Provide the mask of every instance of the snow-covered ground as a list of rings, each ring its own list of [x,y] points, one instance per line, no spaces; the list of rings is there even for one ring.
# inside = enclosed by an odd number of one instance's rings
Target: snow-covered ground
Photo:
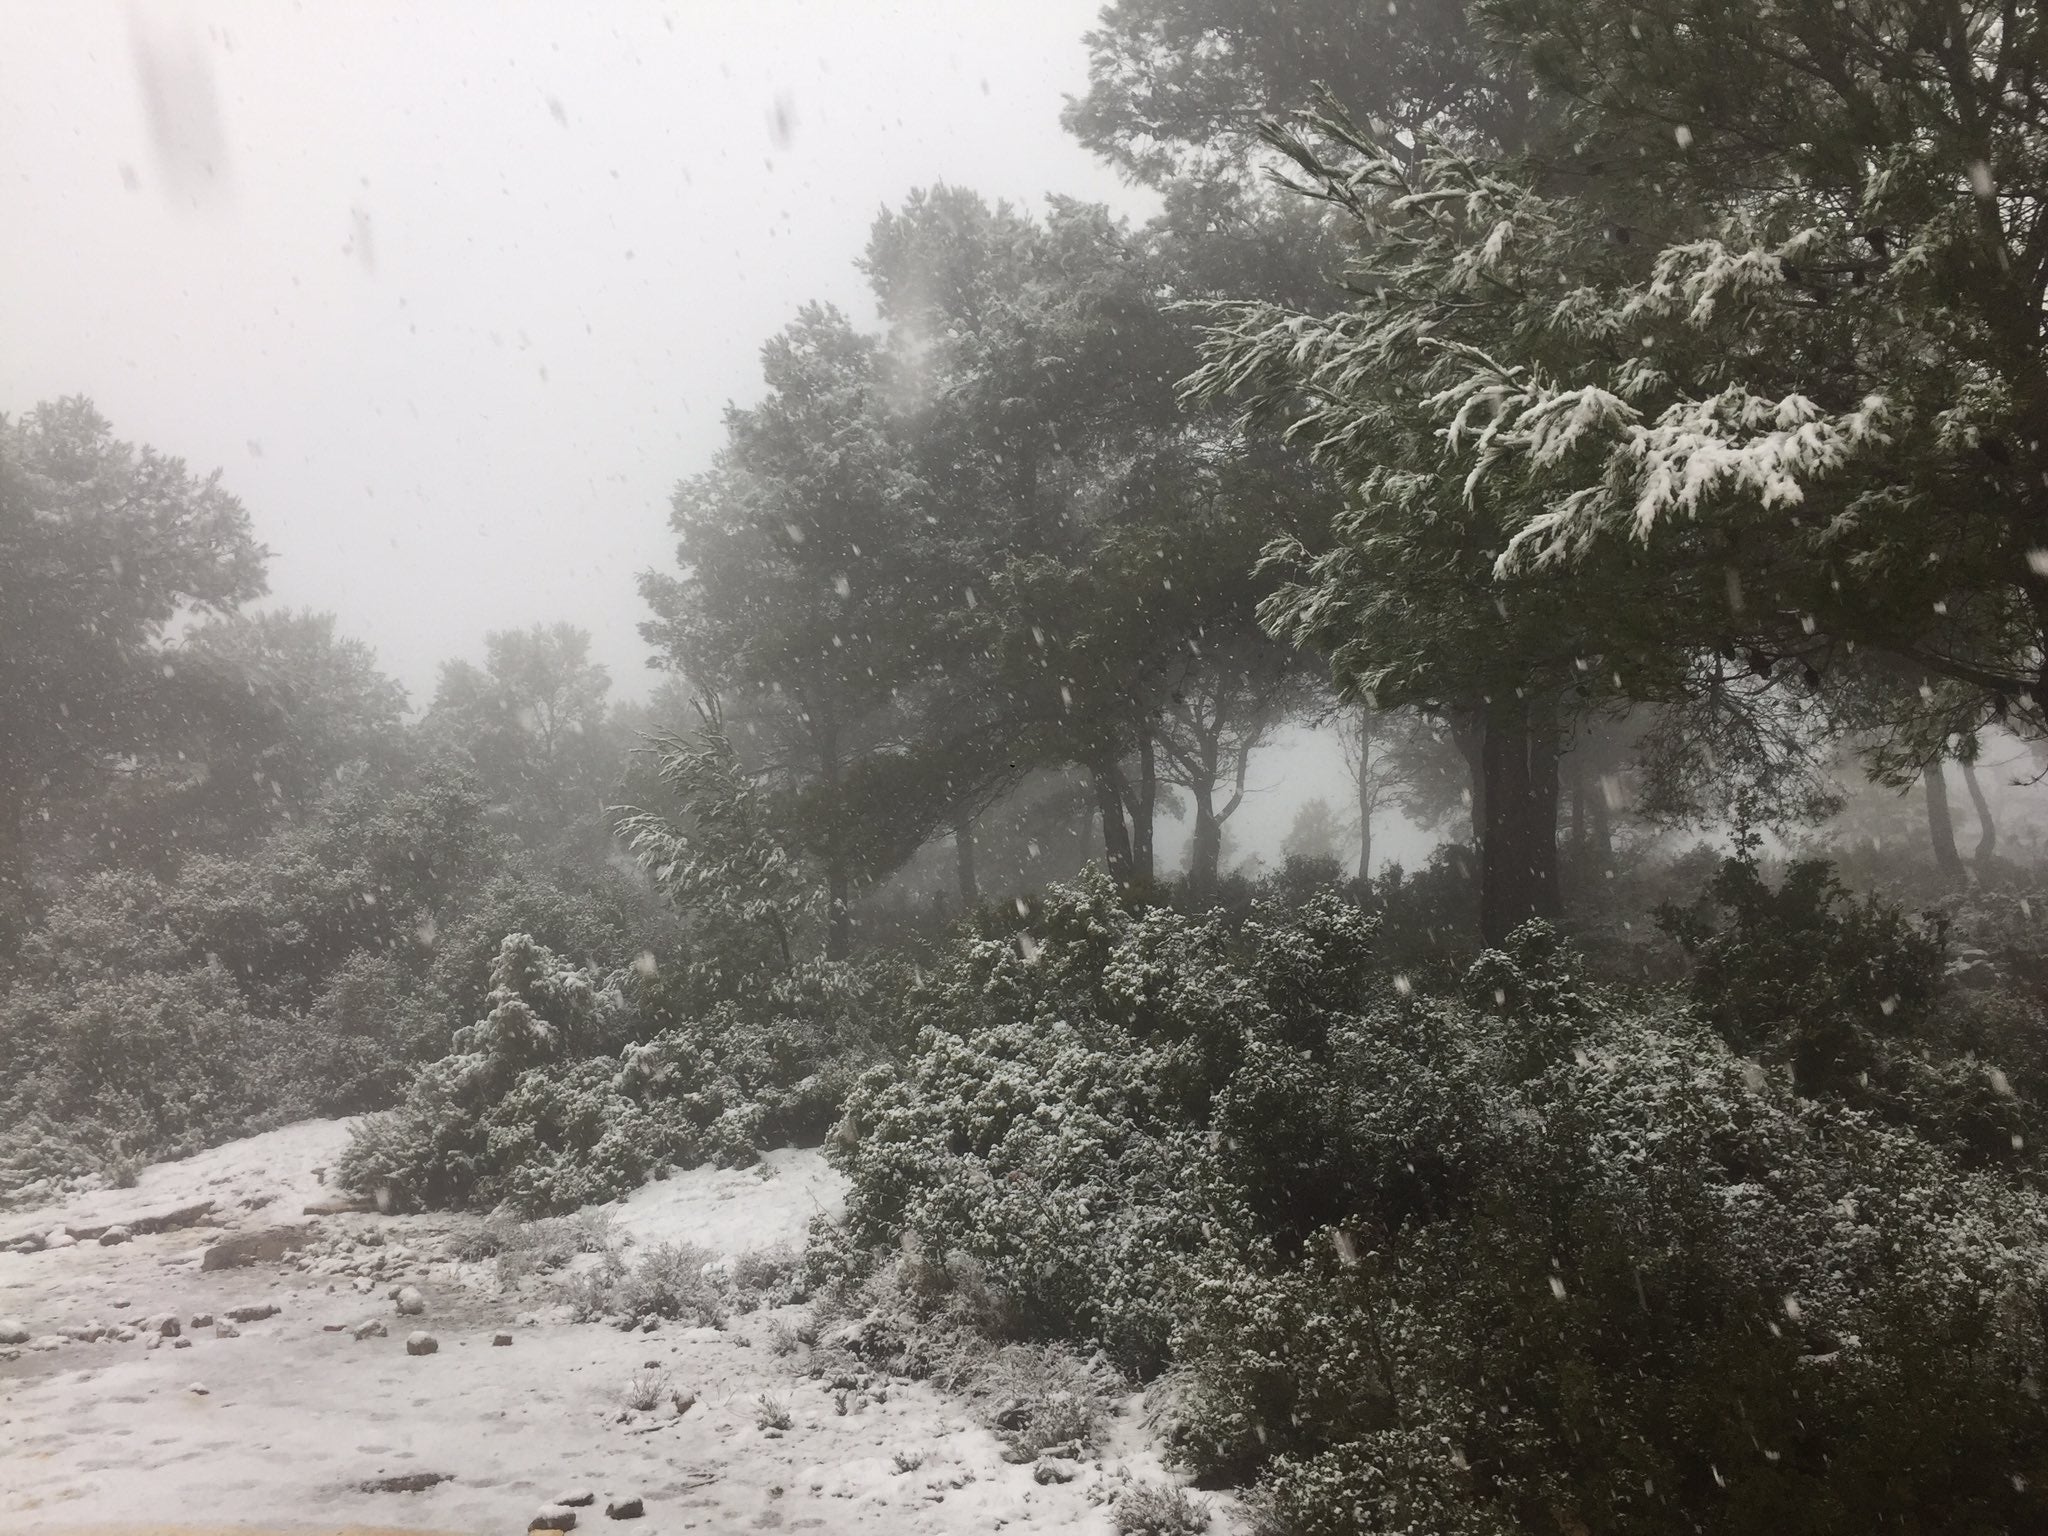
[[[1135,1413],[1119,1418],[1104,1458],[1072,1483],[1039,1485],[959,1403],[918,1384],[886,1383],[846,1414],[805,1350],[778,1356],[769,1346],[774,1315],[743,1316],[724,1332],[669,1325],[651,1334],[574,1323],[532,1293],[501,1292],[491,1265],[454,1263],[445,1250],[475,1217],[302,1213],[335,1192],[319,1178],[346,1140],[345,1122],[300,1124],[145,1171],[138,1184],[0,1218],[0,1237],[143,1218],[213,1200],[204,1222],[104,1246],[92,1239],[33,1253],[0,1252],[0,1319],[18,1319],[32,1342],[0,1348],[0,1503],[15,1531],[152,1526],[503,1532],[523,1530],[538,1506],[574,1489],[594,1492],[577,1525],[641,1533],[785,1530],[940,1533],[1113,1530],[1104,1494],[1122,1474],[1160,1475]],[[783,1151],[750,1171],[694,1170],[646,1187],[613,1210],[636,1244],[684,1239],[724,1254],[799,1242],[813,1213],[836,1209],[841,1183],[814,1151]],[[199,1256],[221,1238],[303,1224],[310,1246],[297,1257],[206,1271]],[[627,1383],[642,1373],[697,1397],[686,1413],[622,1414]],[[226,1336],[191,1319],[268,1304],[279,1310]],[[788,1406],[792,1428],[771,1434],[755,1422],[763,1393]],[[423,1293],[425,1314],[399,1317],[388,1292],[407,1282]],[[604,1506],[628,1495],[644,1500],[644,1518],[614,1525]],[[143,1320],[170,1313],[180,1330],[150,1347]],[[379,1479],[440,1476],[421,1491],[374,1491]],[[405,1339],[416,1328],[435,1335],[434,1354],[409,1355]],[[373,1319],[386,1331],[357,1340],[352,1326]],[[97,1343],[62,1336],[110,1329]]]

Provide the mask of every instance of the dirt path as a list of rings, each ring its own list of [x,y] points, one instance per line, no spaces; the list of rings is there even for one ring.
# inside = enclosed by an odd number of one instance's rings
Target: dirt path
[[[0,1351],[0,1501],[16,1530],[165,1525],[502,1532],[523,1530],[539,1505],[580,1489],[597,1497],[578,1511],[578,1530],[866,1532],[1113,1531],[1105,1498],[1123,1473],[1156,1477],[1159,1464],[1129,1415],[1115,1427],[1114,1451],[1070,1484],[1039,1485],[962,1406],[920,1385],[879,1380],[847,1410],[805,1350],[775,1354],[776,1313],[753,1313],[723,1331],[667,1326],[651,1334],[574,1323],[526,1295],[500,1293],[487,1267],[433,1257],[464,1218],[299,1215],[323,1191],[313,1169],[332,1160],[346,1129],[330,1122],[293,1128],[146,1173],[139,1187],[0,1221],[0,1233],[78,1225],[212,1196],[230,1231],[304,1222],[334,1255],[205,1272],[194,1255],[224,1231],[192,1228],[26,1254],[0,1252],[0,1318],[19,1318],[37,1342]],[[698,1170],[639,1193],[620,1219],[643,1242],[678,1236],[725,1252],[799,1237],[809,1214],[837,1197],[832,1176],[811,1153],[779,1153],[761,1174]],[[639,1374],[696,1397],[687,1412],[626,1413],[626,1385]],[[279,1310],[225,1338],[191,1318],[268,1304]],[[398,1317],[386,1290],[407,1280],[423,1293],[424,1316]],[[99,1325],[137,1331],[133,1338],[52,1342],[57,1331]],[[179,1318],[179,1335],[150,1347],[139,1322],[165,1312]],[[616,1525],[604,1515],[609,1500],[642,1498],[645,1517]],[[786,1432],[760,1427],[762,1396],[789,1412]],[[436,1353],[408,1355],[405,1337],[417,1327],[434,1333]],[[308,1273],[295,1265],[366,1268],[376,1275]],[[359,1340],[347,1329],[371,1318],[387,1332]],[[430,1483],[416,1491],[373,1491],[381,1481]],[[355,1243],[374,1227],[377,1248]]]

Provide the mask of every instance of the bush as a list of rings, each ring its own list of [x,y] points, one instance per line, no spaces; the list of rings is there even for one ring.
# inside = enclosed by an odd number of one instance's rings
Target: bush
[[[1267,1517],[1286,1532],[1570,1530],[1808,1532],[1909,1527],[1987,1532],[2042,1524],[2048,1433],[2037,1386],[2048,1367],[2048,1211],[2031,1191],[1964,1167],[1948,1147],[1739,1055],[1727,1038],[1772,1040],[1785,1003],[1729,954],[1724,1012],[1600,990],[1541,924],[1477,959],[1454,996],[1400,991],[1374,959],[1372,920],[1331,896],[1243,921],[1125,910],[1101,883],[1049,892],[1023,925],[963,938],[911,998],[919,1049],[902,1072],[863,1079],[835,1155],[853,1178],[844,1230],[821,1234],[813,1258],[870,1297],[884,1274],[902,1296],[960,1263],[984,1278],[1028,1338],[1093,1341],[1143,1370],[1174,1363],[1176,1454],[1204,1479],[1260,1482]],[[1939,955],[1915,929],[1825,900],[1801,955],[1838,971],[1844,1008],[1896,994],[1910,1021],[1932,1019]],[[1948,1071],[1955,1062],[1928,1048],[1914,1058]]]

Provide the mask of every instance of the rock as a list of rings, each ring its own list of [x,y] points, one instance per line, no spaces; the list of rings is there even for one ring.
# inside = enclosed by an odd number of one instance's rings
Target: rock
[[[454,1480],[452,1474],[436,1472],[415,1472],[370,1479],[357,1483],[359,1491],[370,1493],[409,1493],[423,1491],[440,1483]]]
[[[400,1315],[422,1315],[426,1309],[424,1297],[415,1287],[408,1285],[400,1288],[394,1298],[396,1310]]]
[[[386,1326],[380,1319],[371,1319],[358,1323],[349,1330],[354,1338],[359,1341],[371,1337],[383,1337],[389,1335]]]
[[[186,1349],[192,1347],[192,1339],[181,1337],[173,1340],[173,1347],[177,1349]]]
[[[124,1225],[117,1224],[107,1228],[97,1239],[101,1246],[116,1246],[130,1241],[132,1237],[130,1229]]]
[[[1041,1485],[1072,1483],[1083,1471],[1080,1462],[1064,1458],[1048,1456],[1039,1458],[1033,1469],[1034,1480]]]
[[[216,1319],[212,1313],[197,1313],[190,1318],[190,1326],[196,1330],[210,1327],[214,1325]]]
[[[233,1322],[243,1323],[262,1321],[280,1314],[281,1309],[275,1304],[266,1303],[233,1308],[226,1314]]]
[[[593,1505],[597,1501],[595,1492],[588,1490],[580,1490],[559,1496],[552,1503],[558,1506],[579,1508]]]
[[[608,1501],[605,1508],[606,1515],[610,1518],[620,1520],[641,1518],[645,1512],[642,1497],[632,1496]]]
[[[348,1325],[337,1323],[322,1324],[322,1331],[328,1333],[339,1333],[347,1330]]]
[[[0,1344],[13,1345],[28,1343],[32,1336],[30,1330],[17,1318],[0,1318]]]
[[[146,1350],[160,1349],[164,1342],[164,1336],[154,1333],[148,1333],[143,1336],[143,1342]]]
[[[501,1331],[494,1334],[492,1341],[493,1347],[510,1347],[514,1341],[513,1334]]]
[[[78,1240],[72,1237],[69,1233],[60,1230],[52,1233],[45,1238],[43,1245],[44,1250],[54,1250],[76,1246]]]
[[[139,1320],[138,1325],[144,1332],[169,1337],[177,1337],[182,1331],[182,1326],[175,1314],[162,1313],[147,1316]]]
[[[377,1210],[375,1198],[338,1195],[307,1203],[302,1208],[302,1214],[310,1216],[327,1216],[346,1213],[365,1213]]]
[[[529,1521],[528,1531],[569,1531],[575,1528],[577,1517],[573,1509],[557,1505],[543,1505]]]
[[[438,1342],[433,1334],[423,1331],[416,1331],[408,1336],[405,1342],[407,1354],[413,1356],[424,1356],[436,1353],[438,1349]]]
[[[225,1238],[208,1246],[201,1264],[202,1270],[209,1271],[241,1267],[257,1263],[276,1262],[301,1247],[309,1240],[310,1230],[302,1225],[269,1228]]]
[[[532,1328],[540,1326],[541,1319],[537,1313],[528,1312],[517,1315],[514,1322],[521,1327]]]
[[[240,1329],[231,1322],[223,1319],[215,1324],[214,1333],[217,1338],[225,1339],[240,1337]]]
[[[61,1348],[68,1341],[62,1334],[51,1334],[37,1337],[31,1340],[28,1346],[33,1352],[50,1352]]]
[[[127,1325],[119,1325],[107,1336],[116,1342],[131,1342],[139,1336],[137,1328]]]
[[[197,1396],[208,1396],[210,1390],[205,1384],[198,1382],[193,1382],[188,1389],[190,1393]]]

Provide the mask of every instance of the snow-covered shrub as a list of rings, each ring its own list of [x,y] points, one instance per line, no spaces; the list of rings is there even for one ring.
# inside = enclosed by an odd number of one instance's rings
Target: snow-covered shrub
[[[622,1088],[616,1061],[579,1052],[612,1036],[628,1003],[618,984],[601,983],[522,934],[511,934],[499,947],[488,1014],[455,1034],[453,1053],[422,1071],[399,1109],[359,1124],[336,1172],[344,1186],[361,1189],[390,1186],[411,1203],[488,1208],[503,1203],[522,1216],[547,1215],[618,1197],[643,1183],[663,1162],[692,1160],[688,1133],[671,1115],[641,1105]]]
[[[2033,1162],[2038,1096],[2048,1086],[2040,1007],[2011,985],[1945,986],[1948,923],[1939,913],[1917,922],[1879,898],[1854,898],[1824,862],[1795,861],[1774,887],[1751,861],[1729,859],[1694,904],[1661,908],[1659,922],[1678,939],[1691,962],[1689,993],[1696,1010],[1736,1051],[1789,1074],[1797,1091],[1844,1102],[1896,1124],[1907,1125],[1975,1165],[2020,1168]]]
[[[1196,1536],[1210,1528],[1211,1518],[1207,1502],[1191,1495],[1178,1484],[1146,1481],[1133,1483],[1119,1492],[1113,1506],[1114,1527],[1120,1536]]]
[[[870,1074],[848,1103],[847,1136],[834,1152],[853,1178],[845,1224],[853,1250],[891,1246],[909,1232],[927,1253],[966,1256],[982,1266],[1030,1334],[1090,1338],[1126,1368],[1143,1373],[1162,1363],[1172,1325],[1172,1275],[1201,1243],[1207,1170],[1220,1149],[1210,1124],[1216,1092],[1256,1059],[1285,1079],[1289,1060],[1312,1060],[1367,977],[1372,920],[1334,895],[1319,896],[1289,918],[1265,912],[1230,932],[1219,919],[1125,910],[1106,881],[1096,878],[1047,892],[1027,931],[963,940],[940,970],[912,992],[909,1011],[924,1031],[907,1066]],[[1269,1186],[1295,1165],[1293,1116],[1320,1112],[1303,1101],[1247,1130],[1240,1161],[1270,1167]]]
[[[1528,930],[1486,967],[1506,1006],[1413,1001],[1378,1005],[1332,1042],[1333,1143],[1303,1149],[1313,1180],[1347,1168],[1342,1213],[1300,1239],[1268,1222],[1217,1228],[1187,1276],[1174,1350],[1193,1405],[1175,1429],[1182,1455],[1203,1474],[1240,1478],[1261,1465],[1285,1531],[1490,1530],[1557,1526],[1624,1531],[1872,1530],[1901,1516],[1928,1529],[2016,1529],[2039,1522],[2048,1433],[2037,1384],[2048,1363],[2048,1216],[2036,1196],[1967,1170],[1911,1132],[1791,1092],[1678,1008],[1607,1009],[1558,985],[1558,955]]]
[[[833,1153],[852,1177],[845,1227],[820,1237],[812,1262],[896,1285],[970,1263],[1002,1300],[1012,1329],[1102,1345],[1132,1368],[1175,1367],[1174,1445],[1187,1467],[1212,1480],[1259,1480],[1274,1529],[1291,1532],[1570,1530],[1764,1532],[1879,1528],[1901,1515],[1925,1529],[2000,1531],[2038,1525],[2048,1461],[2048,1217],[2038,1196],[1931,1139],[1743,1056],[1681,997],[1602,991],[1548,928],[1531,924],[1436,995],[1375,962],[1371,919],[1338,899],[1241,923],[1125,909],[1104,885],[1050,891],[1025,925],[962,939],[909,999],[920,1043],[904,1069],[863,1079]],[[1883,919],[1859,919],[1809,936],[1803,960],[1846,968],[1837,997],[1890,996],[1933,1012],[1919,938]],[[860,1336],[889,1335],[898,1312],[873,1306]],[[1743,1009],[1765,994],[1752,978],[1729,978]]]

